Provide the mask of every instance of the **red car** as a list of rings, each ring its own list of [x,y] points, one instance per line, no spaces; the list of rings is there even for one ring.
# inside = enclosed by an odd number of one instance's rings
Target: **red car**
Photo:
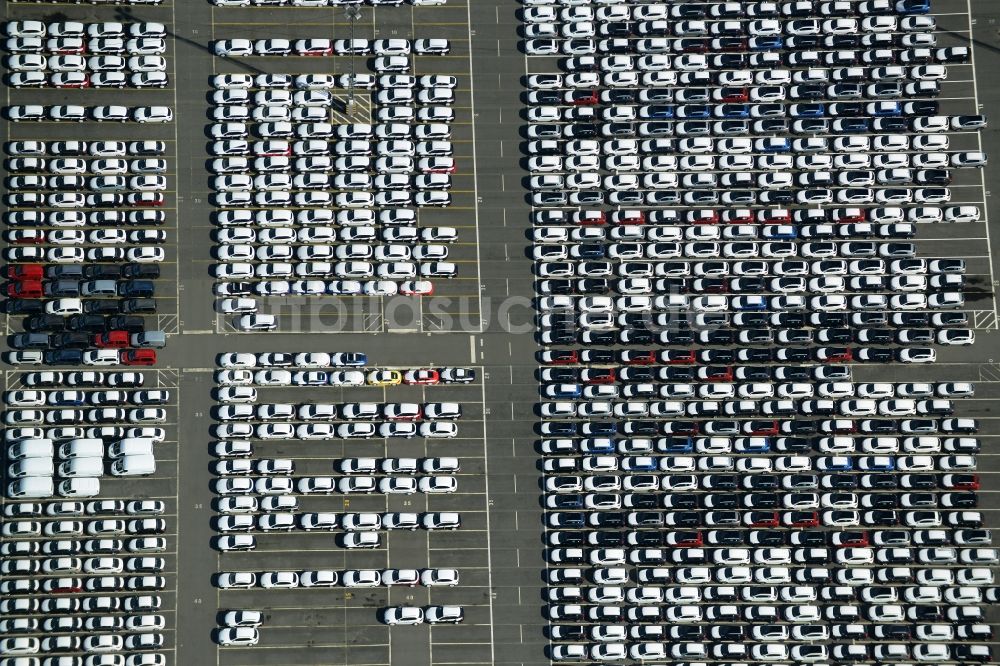
[[[747,102],[749,98],[749,93],[748,88],[724,87],[720,89],[718,96],[718,101],[725,103],[736,103]]]
[[[835,209],[832,214],[833,221],[839,223],[856,223],[865,222],[867,219],[867,215],[865,210],[860,208],[845,208],[843,209]]]
[[[745,524],[751,527],[766,527],[770,528],[779,526],[779,515],[777,512],[765,511],[751,511],[744,514],[743,519]]]
[[[575,364],[579,363],[579,355],[577,351],[573,350],[554,350],[541,353],[541,362],[547,365],[562,365]]]
[[[574,90],[566,93],[564,97],[565,103],[575,105],[594,105],[599,103],[599,99],[597,91],[591,90]]]
[[[755,436],[773,436],[779,434],[779,422],[775,420],[752,420],[744,423],[744,430],[747,434]]]
[[[16,229],[11,231],[6,232],[6,238],[9,243],[24,244],[44,244],[46,241],[46,231],[38,229]]]
[[[69,82],[65,82],[53,83],[53,87],[64,89],[83,89],[91,87],[90,75],[85,75],[77,81]]]
[[[38,264],[25,264],[21,265],[7,266],[6,277],[13,280],[22,281],[28,280],[39,281],[44,280],[44,269],[42,265]]]
[[[574,223],[582,225],[602,225],[606,224],[607,220],[605,213],[603,211],[585,210],[574,212],[571,218]]]
[[[43,287],[41,281],[31,280],[9,283],[6,288],[8,297],[13,298],[41,298],[43,295]]]
[[[152,349],[132,349],[130,350],[121,350],[119,358],[120,362],[125,365],[144,366],[151,366],[155,364],[157,359],[156,351]]]
[[[154,192],[138,192],[127,195],[127,203],[132,206],[151,207],[161,207],[165,205],[165,198],[162,193]]]
[[[615,384],[616,378],[614,371],[609,369],[584,369],[581,374],[581,382],[588,384]]]
[[[440,375],[438,370],[421,368],[408,371],[403,375],[403,383],[410,385],[434,385],[439,383],[440,379]]]
[[[836,363],[851,362],[853,359],[853,354],[851,348],[827,348],[818,360],[828,363]]]
[[[660,353],[660,362],[668,364],[691,364],[696,363],[696,354],[694,351],[672,350],[662,350]]]
[[[785,526],[790,527],[802,528],[807,527],[815,527],[819,526],[820,520],[818,512],[798,511],[790,511],[783,514],[783,522]]]
[[[99,348],[116,348],[121,349],[129,346],[129,332],[117,330],[95,335],[94,341],[94,345]]]
[[[722,381],[727,382],[732,381],[734,376],[734,372],[732,367],[721,366],[710,366],[698,368],[698,379],[703,381],[716,382]]]
[[[620,351],[620,362],[632,365],[651,365],[657,363],[656,352],[652,351],[626,350]]]

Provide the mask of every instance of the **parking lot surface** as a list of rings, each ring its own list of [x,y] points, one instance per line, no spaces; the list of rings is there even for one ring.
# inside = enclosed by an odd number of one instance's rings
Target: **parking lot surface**
[[[589,664],[593,622],[562,624],[584,627],[583,639],[551,640],[549,572],[551,564],[551,510],[546,510],[544,461],[558,456],[540,454],[540,402],[539,350],[587,347],[579,344],[539,345],[536,334],[537,275],[533,273],[532,211],[530,184],[526,76],[564,72],[561,58],[525,54],[523,4],[512,0],[449,0],[444,6],[365,7],[353,22],[344,8],[227,7],[173,0],[154,6],[5,3],[4,21],[160,22],[167,26],[165,87],[73,90],[4,87],[5,105],[169,106],[174,120],[164,124],[0,121],[6,141],[164,141],[164,252],[155,286],[156,312],[144,314],[146,330],[166,332],[168,346],[157,350],[157,366],[145,369],[146,387],[169,390],[164,440],[156,444],[156,473],[136,479],[103,477],[99,500],[163,500],[164,532],[162,608],[163,664],[549,664],[554,645],[584,644]],[[216,58],[212,49],[217,40],[238,39],[448,39],[452,50],[445,56],[418,56],[413,74],[457,77],[451,137],[457,169],[452,175],[451,206],[420,208],[418,227],[454,227],[459,238],[448,247],[459,274],[435,282],[435,298],[402,296],[262,297],[260,313],[277,315],[278,329],[270,333],[237,332],[231,315],[220,313],[213,270],[218,264],[210,125],[212,77],[218,74],[350,73],[350,56]],[[220,553],[218,519],[216,438],[219,354],[276,352],[367,353],[369,369],[469,367],[477,376],[471,385],[317,387],[260,386],[257,404],[458,402],[463,410],[455,439],[254,440],[254,459],[291,459],[296,465],[291,478],[341,476],[334,465],[347,458],[460,458],[456,493],[299,495],[299,513],[459,512],[460,530],[382,530],[376,548],[343,548],[341,531],[253,531],[255,550]],[[996,529],[997,462],[990,448],[1000,434],[993,404],[1000,384],[1000,346],[994,287],[997,209],[990,190],[995,164],[981,169],[953,169],[951,206],[979,206],[980,221],[958,224],[919,222],[911,239],[918,258],[966,260],[962,307],[977,341],[971,346],[938,346],[934,364],[847,363],[853,383],[973,382],[975,396],[955,399],[955,417],[977,419],[979,502],[984,527]],[[937,97],[942,115],[987,114],[1000,100],[990,75],[1000,65],[999,8],[982,1],[934,0],[930,13],[937,21],[938,47],[972,45],[972,63],[951,65]],[[219,572],[304,572],[457,568],[460,581],[455,587],[398,586],[227,590],[216,587]],[[256,646],[219,647],[216,631],[230,609],[260,610],[263,615]],[[391,627],[383,622],[385,608],[459,605],[464,622]],[[1000,154],[995,117],[979,132],[946,132],[949,152]],[[368,122],[379,108],[363,94],[347,110],[344,91],[338,89],[331,123]],[[50,367],[6,367],[4,390],[22,390],[24,374]],[[3,315],[8,336],[24,332],[24,317]],[[691,345],[692,350],[740,351],[751,344]],[[376,73],[369,55],[354,60],[354,72]],[[983,602],[984,624],[996,625],[996,606]],[[670,204],[658,208],[683,211],[727,206]],[[824,532],[893,528],[826,526]],[[912,638],[893,640],[911,649],[920,642]],[[732,643],[706,634],[707,645]],[[993,638],[968,642],[998,648]],[[50,369],[69,372],[90,367],[56,366]],[[625,646],[661,640],[629,638]],[[860,639],[871,649],[887,640]],[[607,204],[605,211],[638,207]],[[663,639],[667,645],[698,640]],[[669,656],[656,663],[691,659]]]

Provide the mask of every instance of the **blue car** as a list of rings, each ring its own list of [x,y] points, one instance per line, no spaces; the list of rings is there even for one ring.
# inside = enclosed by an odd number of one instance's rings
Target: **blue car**
[[[615,450],[615,441],[609,438],[590,438],[581,442],[581,450],[586,452],[599,454],[608,453],[613,453]]]
[[[798,237],[796,227],[792,225],[768,225],[764,227],[764,236],[769,239],[784,240],[792,240]]]
[[[703,119],[710,118],[711,116],[712,107],[705,105],[683,105],[678,111],[677,116],[681,118],[694,119]]]
[[[779,36],[765,36],[761,37],[753,37],[749,39],[748,46],[749,50],[754,51],[779,50],[783,48],[783,38]]]
[[[911,14],[926,14],[930,12],[930,0],[897,0],[896,5],[896,10],[898,13]]]
[[[754,454],[759,453],[768,453],[771,449],[771,443],[770,438],[764,437],[749,437],[745,438],[738,438],[735,442],[735,447],[738,452]]]
[[[671,119],[675,117],[675,107],[671,105],[652,105],[645,107],[641,114],[641,117],[651,119]]]
[[[694,445],[693,438],[689,437],[666,437],[657,441],[657,450],[663,453],[691,453],[694,449]]]
[[[789,152],[792,146],[790,138],[780,137],[767,137],[755,140],[755,148],[760,151],[766,153],[778,153]]]
[[[816,459],[817,469],[825,471],[849,471],[853,469],[853,463],[851,457],[841,456],[826,456]]]
[[[354,367],[365,366],[367,363],[367,354],[356,352],[342,352],[344,353],[333,354],[332,364],[335,366],[348,367]]]
[[[858,468],[865,471],[878,472],[886,472],[896,470],[893,456],[865,456],[858,459]]]
[[[546,397],[557,399],[572,398],[579,398],[582,394],[582,386],[578,384],[558,384],[546,386]]]
[[[617,424],[613,422],[587,422],[583,424],[581,435],[590,436],[614,436],[617,432]]]
[[[715,110],[715,115],[717,118],[738,119],[742,119],[749,118],[750,114],[750,107],[746,104],[730,104],[718,105]]]
[[[866,118],[847,118],[845,119],[839,119],[834,128],[837,131],[847,133],[866,133],[871,132],[871,120]]]
[[[825,104],[819,103],[805,103],[801,104],[793,104],[788,107],[791,117],[810,118],[822,117],[826,115],[826,108]]]
[[[884,101],[868,103],[866,111],[870,115],[880,117],[900,116],[903,112],[903,108],[901,102]]]

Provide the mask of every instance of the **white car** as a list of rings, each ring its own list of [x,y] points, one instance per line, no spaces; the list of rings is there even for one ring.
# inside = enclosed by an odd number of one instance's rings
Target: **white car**
[[[382,614],[382,621],[388,625],[411,625],[422,624],[424,621],[424,613],[421,608],[405,606],[393,606],[385,609]]]
[[[219,629],[217,635],[217,642],[222,646],[249,646],[256,645],[259,640],[259,632],[255,627],[243,626],[227,627]]]

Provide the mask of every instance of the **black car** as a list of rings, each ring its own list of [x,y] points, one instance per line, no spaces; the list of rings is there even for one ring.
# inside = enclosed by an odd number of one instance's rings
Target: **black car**
[[[866,476],[865,485],[868,489],[885,490],[893,490],[898,488],[899,482],[897,476],[886,474],[873,474]],[[931,478],[933,484],[933,476]],[[934,487],[935,484],[930,487]]]
[[[559,494],[550,496],[550,501],[554,509],[578,509],[584,506],[583,496],[579,494]]]
[[[160,269],[159,265],[153,264],[126,264],[121,267],[120,274],[122,278],[129,279],[156,279],[160,277]],[[239,293],[250,293],[251,288],[250,283],[244,282],[233,282],[228,284],[230,296]]]
[[[57,348],[86,349],[93,346],[93,340],[90,334],[82,332],[66,332],[51,336],[51,342],[52,346]]]
[[[576,282],[576,289],[582,294],[605,294],[610,293],[611,289],[609,280],[602,278],[582,278]]]
[[[65,265],[55,265],[46,267],[46,277],[53,280],[62,279],[75,279],[77,280],[84,279],[84,265],[67,264]]]
[[[701,496],[703,508],[719,509],[734,509],[739,508],[739,497],[733,494],[707,493]]]
[[[855,331],[855,341],[860,343],[875,344],[891,344],[895,337],[894,333],[892,329],[878,328],[868,328],[866,329],[859,329]]]
[[[83,361],[83,351],[78,349],[58,349],[44,352],[44,362],[49,365],[80,365]]]
[[[548,342],[542,344],[572,344],[575,340],[575,336],[573,332],[565,329],[554,329],[549,332],[550,338]]]
[[[696,496],[691,494],[672,494],[668,493],[663,499],[664,506],[671,509],[688,510],[693,510],[698,508],[698,500]]]
[[[795,435],[815,434],[819,429],[819,424],[813,420],[806,420],[794,420],[786,422],[783,426],[783,431]]]
[[[629,37],[632,33],[632,29],[630,24],[626,22],[611,22],[599,25],[598,30],[601,36],[606,37]]]
[[[626,526],[626,517],[624,512],[610,512],[597,512],[590,515],[589,521],[591,526],[596,527],[618,528]]]
[[[641,530],[630,533],[628,538],[629,544],[639,547],[659,547],[664,543],[660,532],[655,530]]]
[[[711,487],[712,490],[736,490],[739,486],[739,478],[733,474],[712,474],[702,478],[707,485],[704,487]]]
[[[785,533],[779,530],[767,529],[760,529],[756,530],[751,530],[749,536],[749,543],[769,547],[785,546],[786,542]]]
[[[748,381],[768,381],[772,376],[770,367],[756,366],[743,366],[736,369],[735,375],[737,379]]]
[[[123,315],[112,317],[107,321],[107,330],[124,330],[130,332],[143,332],[145,329],[145,321],[142,317]]]
[[[581,625],[558,625],[549,627],[549,635],[554,641],[556,638],[556,630],[558,630],[558,640],[577,641],[583,641],[586,637],[586,628]]]
[[[545,381],[556,383],[565,383],[577,382],[579,379],[579,372],[576,368],[556,367],[548,368],[538,371],[540,378],[544,372]]]
[[[711,530],[707,535],[707,540],[711,545],[724,546],[736,546],[746,544],[746,537],[744,532],[740,530],[730,529]]]
[[[654,421],[630,421],[625,423],[622,430],[624,434],[631,435],[640,435],[647,436],[656,435],[660,433],[659,425]]]
[[[586,544],[587,540],[587,532],[583,531],[552,531],[547,534],[547,541],[550,546],[578,546]]]
[[[744,484],[746,488],[754,490],[775,490],[779,488],[780,483],[777,476],[768,474],[757,474],[755,475],[749,475],[744,478]]]
[[[6,303],[5,310],[8,314],[15,315],[36,315],[44,312],[44,301],[33,299],[9,299]]]
[[[775,448],[779,451],[783,452],[802,453],[811,451],[813,447],[811,440],[803,437],[782,437],[775,440]]]
[[[583,436],[597,436],[601,437],[612,436],[616,434],[619,426],[614,422],[585,422],[581,424],[580,431]]]
[[[106,264],[87,265],[84,271],[87,278],[93,280],[104,279],[117,280],[121,275],[121,271],[118,266]]]
[[[899,505],[899,495],[892,493],[872,493],[867,496],[867,505],[874,509],[885,510],[896,509]]]
[[[34,332],[51,331],[55,332],[64,330],[67,321],[62,317],[57,315],[43,314],[32,316],[25,320],[25,329],[30,332]]]
[[[119,311],[119,306],[118,301],[106,299],[100,300],[87,300],[83,302],[83,311],[88,314],[107,315],[117,314]]]
[[[831,474],[823,477],[823,487],[836,490],[848,490],[858,488],[858,481],[856,476],[852,474]]]
[[[626,540],[624,532],[612,531],[590,531],[588,538],[590,545],[604,547],[620,547],[626,545]]]

